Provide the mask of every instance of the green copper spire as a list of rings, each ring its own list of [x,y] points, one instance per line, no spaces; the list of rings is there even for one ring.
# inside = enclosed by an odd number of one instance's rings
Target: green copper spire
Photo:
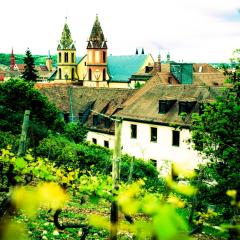
[[[98,17],[98,15],[96,15],[96,17],[91,33],[88,42],[88,44],[87,48],[107,48],[106,42],[100,23]]]
[[[67,24],[68,23],[65,23],[61,38],[60,42],[58,46],[58,49],[74,49],[75,51],[75,47],[72,39],[70,30]]]

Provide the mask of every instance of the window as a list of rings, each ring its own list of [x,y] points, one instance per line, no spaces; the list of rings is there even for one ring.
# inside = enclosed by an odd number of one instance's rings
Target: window
[[[96,138],[92,138],[92,142],[95,144],[97,144],[97,139]]]
[[[157,160],[151,159],[150,158],[150,162],[154,165],[153,166],[157,168]]]
[[[104,127],[106,128],[110,128],[112,124],[112,123],[111,119],[107,118],[105,118],[104,121]]]
[[[175,146],[179,146],[180,142],[180,132],[179,131],[173,130],[172,133],[172,145]]]
[[[61,68],[59,68],[59,79],[62,79],[62,75]]]
[[[74,77],[74,68],[72,68],[72,74],[71,72],[72,78],[73,81]]]
[[[107,80],[106,79],[106,71],[107,70],[103,69],[103,81]]]
[[[184,101],[186,102],[181,101],[180,103],[179,101],[179,114],[184,113],[182,112],[189,113],[191,112],[193,108],[196,103],[195,101],[188,102]]]
[[[179,102],[179,114],[184,113],[182,112],[188,113],[187,104],[184,102]]]
[[[104,147],[109,148],[109,141],[104,140]]]
[[[157,142],[157,128],[153,127],[151,127],[151,142]]]
[[[103,63],[107,62],[106,61],[106,53],[107,52],[103,51]]]
[[[58,56],[59,58],[59,63],[61,63],[61,52],[60,51]]]
[[[85,67],[87,65],[85,61],[84,63]]]
[[[92,71],[93,70],[89,69],[89,80],[92,80]]]
[[[93,126],[97,126],[99,123],[99,116],[97,115],[93,115]]]
[[[164,114],[168,112],[173,105],[175,104],[176,100],[172,99],[174,100],[159,100],[159,112],[160,114]]]
[[[72,63],[76,62],[74,60],[74,53],[71,53],[71,59]]]
[[[68,63],[68,53],[66,51],[64,54],[64,62],[67,63]]]
[[[165,101],[159,101],[159,113],[164,114],[167,112],[167,106]]]
[[[131,124],[131,138],[136,139],[137,137],[137,125],[133,124]]]

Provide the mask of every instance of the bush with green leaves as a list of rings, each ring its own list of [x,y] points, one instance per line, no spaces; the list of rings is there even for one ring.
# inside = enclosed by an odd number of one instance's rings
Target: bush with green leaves
[[[75,143],[60,135],[56,136],[52,135],[47,138],[43,139],[40,143],[39,147],[37,148],[37,152],[40,156],[49,158],[50,160],[55,162],[59,166],[63,166],[73,168],[77,168],[81,170],[91,171],[91,172],[95,173],[99,172],[103,174],[110,174],[112,170],[112,151],[106,148],[88,143],[75,144]],[[147,162],[143,160],[132,157],[128,155],[122,155],[121,164],[120,163],[121,171],[121,179],[125,182],[133,180],[142,179],[146,179],[146,186],[163,187],[162,182],[158,178],[158,172],[151,162]]]
[[[0,149],[5,148],[9,145],[13,146],[12,147],[12,149],[16,150],[18,147],[18,145],[20,137],[19,135],[14,135],[9,132],[6,132],[0,131]]]
[[[87,133],[88,131],[85,125],[81,124],[78,122],[70,122],[72,123],[67,123],[64,127],[64,134],[70,141],[74,141],[76,143],[80,143],[85,141],[86,139]]]

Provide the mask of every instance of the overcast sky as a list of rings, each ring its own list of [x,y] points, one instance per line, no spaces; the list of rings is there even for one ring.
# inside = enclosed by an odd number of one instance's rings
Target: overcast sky
[[[90,33],[96,14],[98,14],[105,36],[108,41],[108,54],[119,55],[124,55],[135,54],[135,49],[144,47],[146,53],[151,53],[155,58],[160,51],[163,60],[169,50],[172,60],[191,62],[217,62],[228,61],[234,48],[240,48],[240,0],[129,0],[40,0],[1,0],[0,7],[0,22],[1,26],[0,43],[0,52],[9,53],[13,47],[15,53],[24,53],[28,46],[33,54],[47,54],[49,49],[52,54],[56,54],[57,42],[60,38],[66,16],[72,34],[72,38],[76,41],[77,55],[82,56],[86,53],[86,41]]]

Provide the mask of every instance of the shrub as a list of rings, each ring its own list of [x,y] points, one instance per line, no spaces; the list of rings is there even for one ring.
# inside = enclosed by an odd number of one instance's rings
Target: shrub
[[[106,148],[105,148],[87,143],[76,144],[70,141],[65,137],[60,135],[56,136],[51,135],[47,138],[43,139],[37,149],[37,153],[42,157],[46,157],[53,161],[59,166],[63,166],[70,168],[83,170],[88,171],[95,173],[110,174],[112,170],[112,151]],[[164,186],[158,177],[158,173],[156,169],[150,162],[146,162],[141,159],[137,159],[128,155],[123,155],[122,158],[120,167],[121,169],[121,179],[125,182],[130,180],[145,179],[147,188],[154,187],[155,189],[158,188],[164,187]]]

